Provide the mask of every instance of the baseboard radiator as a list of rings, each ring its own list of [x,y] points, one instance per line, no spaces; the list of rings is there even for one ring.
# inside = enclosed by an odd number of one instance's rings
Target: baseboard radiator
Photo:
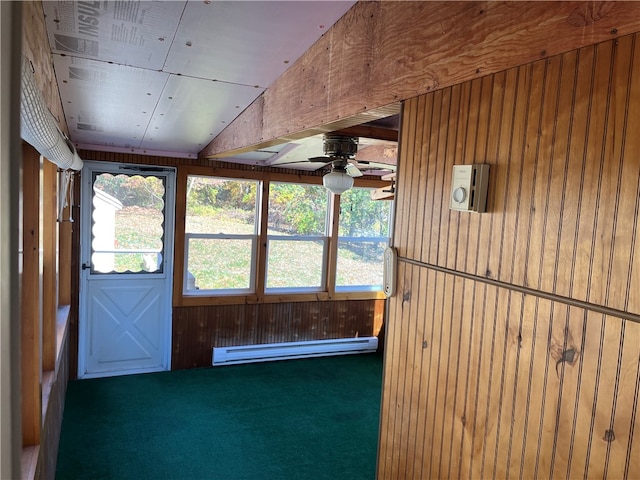
[[[213,347],[212,365],[216,366],[246,363],[315,357],[350,354],[367,353],[376,352],[378,344],[378,337],[356,337],[327,340],[307,341],[223,347]]]

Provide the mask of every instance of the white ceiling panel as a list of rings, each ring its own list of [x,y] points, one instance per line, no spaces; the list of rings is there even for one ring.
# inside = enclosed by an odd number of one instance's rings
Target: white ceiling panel
[[[141,147],[148,150],[171,151],[185,153],[196,153],[200,151],[258,96],[265,90],[258,88],[175,75],[171,75],[160,98],[146,133]]]
[[[183,1],[42,1],[46,26],[64,112],[71,140],[80,148],[123,152],[133,152],[193,158],[260,95],[354,5],[355,1],[286,1],[272,0],[250,1],[195,0]],[[227,158],[231,162],[312,170],[321,166],[304,160],[323,154],[322,135]]]
[[[54,55],[54,65],[67,121],[73,141],[77,143],[103,145],[115,145],[125,147],[138,147],[148,126],[169,76],[166,73],[66,56]]]
[[[188,2],[165,66],[165,71],[202,78],[207,78],[248,85],[267,87],[292,64],[332,25],[356,2],[349,1],[292,1],[288,2],[272,1],[212,1],[208,2]]]
[[[77,1],[44,1],[45,20],[52,52],[157,70],[161,71],[185,6],[187,2],[159,1]]]

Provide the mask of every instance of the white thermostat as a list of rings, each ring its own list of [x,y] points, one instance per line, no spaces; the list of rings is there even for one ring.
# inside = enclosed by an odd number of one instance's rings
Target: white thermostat
[[[472,165],[454,165],[450,202],[450,208],[454,210],[476,212],[484,212],[486,209],[486,204],[489,170],[489,164],[474,164]]]

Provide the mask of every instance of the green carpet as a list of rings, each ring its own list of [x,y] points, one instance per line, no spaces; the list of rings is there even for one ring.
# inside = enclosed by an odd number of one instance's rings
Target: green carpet
[[[70,382],[66,398],[56,475],[56,479],[135,479],[298,480],[302,479],[371,480],[375,478],[376,454],[381,390],[382,360],[378,354],[362,354],[177,371]]]

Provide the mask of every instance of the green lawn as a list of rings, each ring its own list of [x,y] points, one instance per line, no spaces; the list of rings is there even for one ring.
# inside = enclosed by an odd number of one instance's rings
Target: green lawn
[[[250,241],[246,240],[224,240],[191,239],[189,270],[196,278],[196,285],[201,289],[218,289],[249,288],[251,275]],[[306,287],[319,285],[321,277],[321,263],[323,247],[321,242],[308,242],[279,241],[271,243],[269,265],[268,288],[276,288],[286,286]],[[126,207],[116,213],[116,247],[124,249],[139,249],[158,250],[162,243],[162,217],[159,212],[149,209]],[[353,249],[340,248],[338,263],[338,285],[364,285],[381,283],[382,278],[381,263],[370,259],[371,255],[360,254]],[[242,214],[214,214],[207,215],[189,215],[186,227],[188,232],[204,233],[250,234],[253,228]],[[140,271],[143,260],[143,254],[116,254],[116,271]]]

